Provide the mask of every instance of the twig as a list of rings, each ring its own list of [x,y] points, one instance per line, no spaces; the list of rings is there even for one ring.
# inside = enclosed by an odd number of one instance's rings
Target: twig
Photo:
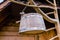
[[[46,0],[47,2],[54,6],[54,4],[48,0]]]
[[[51,28],[50,28],[46,30],[46,32],[52,30],[56,29],[55,28],[55,27]]]
[[[56,36],[50,39],[48,40],[53,40],[59,36]]]
[[[45,14],[48,14],[46,15],[54,14],[54,12],[50,12]]]

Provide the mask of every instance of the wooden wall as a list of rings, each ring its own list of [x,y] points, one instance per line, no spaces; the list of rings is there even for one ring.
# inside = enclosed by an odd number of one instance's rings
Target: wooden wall
[[[39,39],[36,38],[35,35],[28,35],[20,34],[18,33],[19,29],[19,24],[16,24],[14,21],[13,23],[11,22],[9,23],[8,24],[8,25],[1,27],[0,32],[0,40],[48,40],[56,35],[56,34],[55,30],[47,31],[49,32],[44,32],[40,34],[37,35],[39,35]],[[57,40],[58,40],[58,39],[57,38]]]
[[[47,32],[43,32],[44,33],[38,34],[39,35],[39,39],[36,38],[35,35],[22,35],[22,34],[20,34],[18,32],[19,31],[19,24],[17,24],[15,23],[16,21],[13,22],[11,20],[9,20],[10,23],[6,22],[8,24],[4,26],[0,26],[0,40],[48,40],[53,37],[56,36],[56,31],[55,30],[52,30]],[[7,13],[10,13],[10,17],[11,17],[11,15],[14,15],[14,18],[18,14],[19,15],[19,17],[21,16],[18,13],[22,10],[19,5],[16,4],[16,5],[15,4],[12,4],[8,10],[8,12]],[[2,22],[3,20],[6,21],[6,20],[4,20],[5,19],[5,16],[7,16],[6,12],[4,12],[6,15],[0,14],[0,19],[1,19],[0,21]],[[54,40],[58,40],[58,38],[54,39]],[[19,7],[17,8],[17,6]],[[7,11],[7,10],[6,11]],[[28,12],[29,12],[29,11]],[[34,12],[35,12],[35,11]],[[1,20],[2,20],[2,21]]]

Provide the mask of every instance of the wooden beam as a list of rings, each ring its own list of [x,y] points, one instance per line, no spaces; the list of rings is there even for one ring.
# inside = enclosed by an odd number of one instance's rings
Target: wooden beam
[[[7,8],[5,7],[9,4],[7,3],[10,3],[10,1],[6,1],[0,5],[0,12],[5,8]]]

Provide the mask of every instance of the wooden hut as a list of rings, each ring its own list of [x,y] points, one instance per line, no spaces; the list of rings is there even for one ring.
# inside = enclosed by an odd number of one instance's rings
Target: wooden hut
[[[0,3],[0,40],[60,40],[60,22],[59,24],[60,20],[59,22],[60,18],[60,15],[59,17],[60,13],[60,0],[4,0],[4,1]],[[44,22],[46,26],[46,30],[44,32],[37,34],[33,35],[32,33],[32,35],[26,34],[20,34],[19,31],[19,27],[20,23],[16,23],[16,21],[21,20],[21,15],[18,13],[22,12],[22,11],[25,7],[27,8],[23,11],[27,14],[28,13],[38,13],[42,15],[44,20]]]

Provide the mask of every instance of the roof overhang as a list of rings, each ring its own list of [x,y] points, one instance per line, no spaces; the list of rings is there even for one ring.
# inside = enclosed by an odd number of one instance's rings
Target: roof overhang
[[[10,3],[10,1],[5,1],[1,4],[0,5],[0,12],[7,7]]]

